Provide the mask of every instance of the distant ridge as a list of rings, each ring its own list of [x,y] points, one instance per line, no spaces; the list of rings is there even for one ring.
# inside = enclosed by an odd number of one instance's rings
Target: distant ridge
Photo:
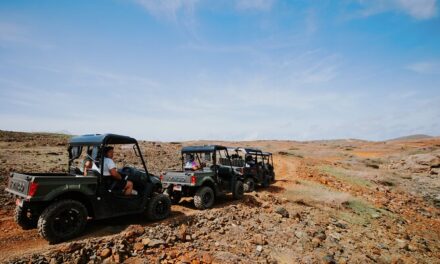
[[[410,135],[396,138],[387,140],[388,141],[394,141],[409,140],[413,140],[424,139],[433,138],[433,136],[422,134],[413,134],[415,135]]]

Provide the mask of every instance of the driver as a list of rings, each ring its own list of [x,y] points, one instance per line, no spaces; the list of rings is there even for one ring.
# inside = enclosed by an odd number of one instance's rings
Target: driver
[[[184,170],[193,170],[193,171],[197,170],[201,168],[197,163],[195,160],[194,156],[193,154],[189,154],[188,157],[188,159],[186,163],[184,168],[186,169]]]
[[[122,189],[125,195],[130,195],[134,194],[133,186],[133,182],[129,180],[123,178],[123,176],[116,170],[116,166],[113,160],[114,150],[114,148],[110,146],[106,146],[108,147],[104,147],[104,156],[105,156],[103,164],[103,175],[105,178],[108,177],[114,181],[112,182],[116,182],[116,188],[118,189]]]

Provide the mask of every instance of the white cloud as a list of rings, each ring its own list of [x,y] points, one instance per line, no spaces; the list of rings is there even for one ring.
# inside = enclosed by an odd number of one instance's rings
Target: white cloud
[[[363,7],[361,11],[358,15],[365,17],[378,14],[385,12],[402,12],[415,18],[420,20],[425,19],[429,19],[435,17],[437,13],[437,0],[367,0],[357,0],[358,3]]]
[[[179,14],[182,12],[187,15],[192,15],[194,12],[196,4],[200,1],[197,0],[134,0],[143,7],[150,13],[155,16],[160,18],[164,17],[171,20],[177,21]]]
[[[236,3],[236,5],[237,9],[242,10],[258,10],[267,11],[271,9],[275,1],[276,0],[237,0]]]
[[[428,61],[420,62],[419,62],[408,65],[406,68],[417,73],[422,74],[440,74],[440,63],[436,62]]]
[[[406,12],[410,15],[418,19],[428,19],[434,17],[436,14],[436,0],[397,0],[397,4],[399,8]]]

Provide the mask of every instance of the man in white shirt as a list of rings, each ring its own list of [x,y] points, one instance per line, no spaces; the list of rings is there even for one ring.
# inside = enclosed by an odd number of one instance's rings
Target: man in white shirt
[[[108,146],[104,148],[104,156],[105,156],[103,164],[103,176],[106,177],[111,177],[115,180],[117,181],[117,186],[122,189],[125,195],[131,195],[133,190],[133,183],[132,181],[123,179],[122,175],[117,171],[116,166],[113,160],[114,151],[113,147]]]

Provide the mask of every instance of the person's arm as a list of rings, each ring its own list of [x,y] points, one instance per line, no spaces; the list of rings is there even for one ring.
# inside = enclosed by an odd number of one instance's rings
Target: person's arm
[[[114,164],[113,160],[109,159],[107,163],[108,169],[110,173],[110,175],[114,178],[118,180],[121,180],[122,178],[121,174],[117,171],[115,163]]]
[[[110,168],[110,173],[112,177],[118,180],[121,180],[122,179],[122,175],[115,169],[117,168],[112,168],[111,170]]]
[[[83,176],[87,176],[87,172],[90,167],[91,169],[91,161],[89,160],[87,160],[84,165],[83,172]]]

